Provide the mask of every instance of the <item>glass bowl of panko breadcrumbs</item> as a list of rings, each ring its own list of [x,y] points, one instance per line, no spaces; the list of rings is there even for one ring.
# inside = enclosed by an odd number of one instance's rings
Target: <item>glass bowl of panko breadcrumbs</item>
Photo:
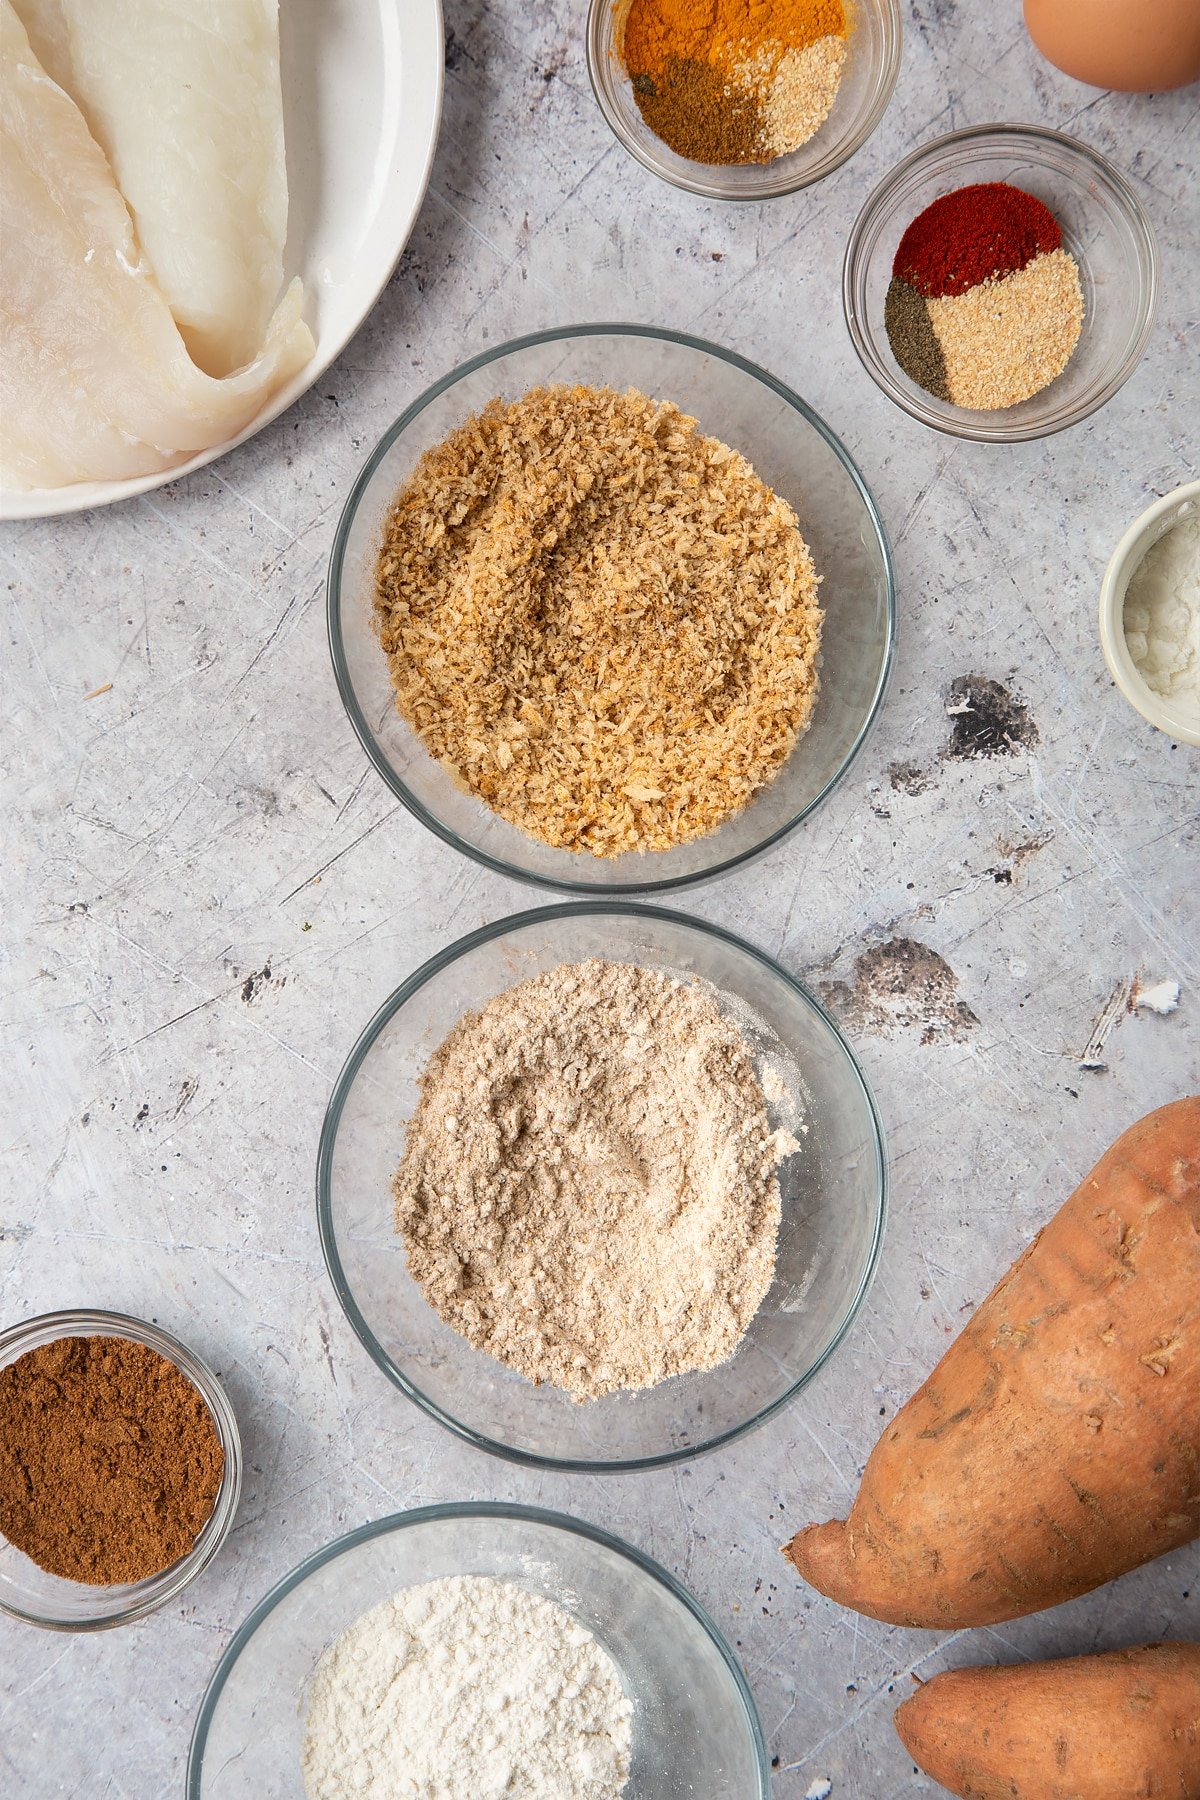
[[[600,110],[624,149],[658,177],[690,192],[717,199],[754,202],[795,192],[832,174],[875,132],[892,97],[900,70],[902,33],[900,0],[781,0],[775,5],[748,6],[745,0],[712,0],[699,7],[686,0],[591,0],[585,37],[589,74]]]
[[[492,869],[532,883],[595,895],[670,889],[739,865],[777,843],[816,807],[853,761],[881,701],[893,649],[894,591],[890,553],[875,502],[846,450],[804,402],[764,370],[705,341],[633,325],[586,325],[524,337],[471,360],[431,387],[387,431],[355,483],[335,537],[328,586],[330,644],[336,677],[350,720],[374,766],[408,809],[443,840]]]

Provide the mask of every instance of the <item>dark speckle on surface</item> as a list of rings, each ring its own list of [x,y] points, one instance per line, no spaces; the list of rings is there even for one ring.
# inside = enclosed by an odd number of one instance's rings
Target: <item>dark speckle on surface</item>
[[[899,761],[889,764],[887,772],[891,786],[895,791],[915,795],[919,795],[935,785],[936,778],[933,772],[921,768],[917,763],[910,761]]]
[[[979,1020],[971,1008],[958,998],[958,979],[950,965],[934,949],[911,938],[895,937],[867,949],[856,957],[852,981],[822,982],[820,995],[851,1028],[890,1036],[900,1029],[917,1029],[923,1044],[964,1039]]]
[[[271,979],[271,966],[269,962],[260,971],[249,975],[243,983],[241,990],[241,998],[248,1004],[253,1001],[260,987]]]
[[[1012,756],[1037,744],[1040,735],[1025,703],[997,680],[976,674],[957,677],[951,684],[946,702],[946,714],[953,722],[951,739],[944,755],[952,759],[969,759],[1001,755]]]

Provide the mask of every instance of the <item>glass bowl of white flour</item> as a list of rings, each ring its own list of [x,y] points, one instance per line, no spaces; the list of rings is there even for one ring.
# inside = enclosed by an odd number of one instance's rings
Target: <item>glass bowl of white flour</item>
[[[769,1800],[769,1774],[762,1732],[746,1681],[730,1648],[702,1608],[665,1570],[619,1539],[560,1514],[506,1504],[441,1505],[384,1518],[336,1541],[304,1561],[254,1609],[221,1658],[200,1710],[188,1762],[187,1800],[375,1800],[435,1794],[462,1800]]]
[[[462,939],[409,977],[362,1032],[331,1095],[317,1163],[318,1217],[326,1259],[338,1298],[367,1351],[398,1388],[448,1428],[478,1447],[529,1465],[593,1472],[646,1468],[690,1458],[771,1419],[836,1351],[865,1296],[878,1256],[886,1209],[886,1166],[881,1129],[870,1090],[850,1047],[819,1001],[770,957],[715,926],[665,910],[607,901],[565,904],[518,915]],[[651,997],[664,976],[703,990],[738,1029],[760,1085],[760,1142],[785,1145],[771,1177],[775,1266],[760,1267],[761,1237],[729,1250],[729,1230],[752,1185],[732,1178],[724,1216],[695,1230],[696,1257],[668,1262],[656,1231],[617,1241],[607,1222],[589,1236],[578,1210],[538,1223],[524,1192],[502,1187],[495,1208],[505,1214],[503,1257],[518,1226],[533,1248],[536,1282],[503,1266],[486,1242],[493,1203],[484,1166],[440,1167],[441,1212],[457,1230],[468,1213],[482,1212],[480,1255],[441,1243],[422,1261],[396,1227],[402,1208],[398,1167],[422,1132],[421,1112],[458,1024],[494,1010],[500,998],[595,966],[597,961],[637,971]],[[647,1169],[647,1215],[675,1150],[672,1111],[695,1112],[692,1069],[649,1002],[617,1056],[635,1054],[646,1074],[601,1115],[602,1156]],[[476,1269],[485,1266],[491,1291],[517,1289],[523,1317],[541,1310],[557,1343],[577,1346],[599,1312],[615,1311],[622,1339],[611,1357],[622,1378],[582,1395],[484,1332],[472,1332]],[[715,1312],[728,1293],[742,1307],[734,1329],[692,1360],[670,1354],[698,1315]],[[711,1114],[701,1122],[699,1163],[705,1171],[738,1164],[737,1124]],[[487,1099],[449,1107],[441,1125],[460,1142],[499,1093],[497,1128],[504,1137],[510,1093],[503,1068]],[[543,1063],[540,1041],[523,1054],[534,1070],[534,1093],[512,1103],[541,1115],[562,1098],[557,1072]],[[594,1179],[578,1173],[592,1146],[575,1140],[547,1148],[567,1191],[582,1181],[589,1205]],[[637,1104],[654,1082],[662,1129],[637,1132],[609,1113]],[[564,1283],[550,1247],[552,1233],[590,1247]],[[437,1259],[466,1305],[443,1305],[427,1266]],[[724,1265],[713,1268],[708,1249],[717,1237],[727,1246]],[[756,1285],[749,1306],[743,1289],[753,1260]],[[550,1033],[546,1049],[561,1057],[562,1034]]]

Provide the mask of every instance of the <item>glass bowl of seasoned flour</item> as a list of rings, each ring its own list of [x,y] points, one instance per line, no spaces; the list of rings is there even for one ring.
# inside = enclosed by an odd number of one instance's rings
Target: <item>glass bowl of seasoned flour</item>
[[[515,916],[464,938],[419,969],[385,1003],[354,1046],[329,1102],[317,1163],[318,1218],[326,1260],[341,1305],[372,1358],[402,1392],[469,1443],[529,1465],[595,1471],[646,1468],[692,1457],[767,1421],[800,1391],[838,1347],[865,1296],[877,1261],[886,1210],[886,1163],[880,1121],[866,1080],[841,1032],[817,1000],[770,957],[713,925],[664,910],[611,901],[560,905]],[[495,1039],[471,1044],[463,1101],[455,1101],[459,1048],[481,1019],[497,1019]],[[709,1090],[709,1073],[732,1059],[732,1088]],[[596,1051],[591,1035],[612,1021],[613,1044]],[[748,1077],[759,1109],[738,1110]]]
[[[557,1800],[594,1795],[633,1800],[769,1800],[766,1750],[753,1699],[732,1651],[702,1607],[665,1569],[607,1532],[560,1514],[508,1504],[439,1505],[384,1518],[346,1535],[306,1559],[259,1603],[230,1642],[209,1685],[195,1727],[187,1771],[187,1800],[350,1800],[399,1789],[389,1777],[408,1776],[412,1791],[483,1795],[517,1792]],[[448,1767],[458,1778],[453,1790],[440,1783]]]

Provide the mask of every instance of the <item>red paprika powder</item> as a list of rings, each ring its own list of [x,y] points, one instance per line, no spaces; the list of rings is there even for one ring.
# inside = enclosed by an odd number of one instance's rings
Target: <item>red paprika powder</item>
[[[979,283],[1017,272],[1042,254],[1059,249],[1062,239],[1061,229],[1049,210],[1037,198],[1010,184],[997,182],[964,186],[937,199],[911,222],[901,239],[893,265],[893,275],[927,297],[959,296]]]

